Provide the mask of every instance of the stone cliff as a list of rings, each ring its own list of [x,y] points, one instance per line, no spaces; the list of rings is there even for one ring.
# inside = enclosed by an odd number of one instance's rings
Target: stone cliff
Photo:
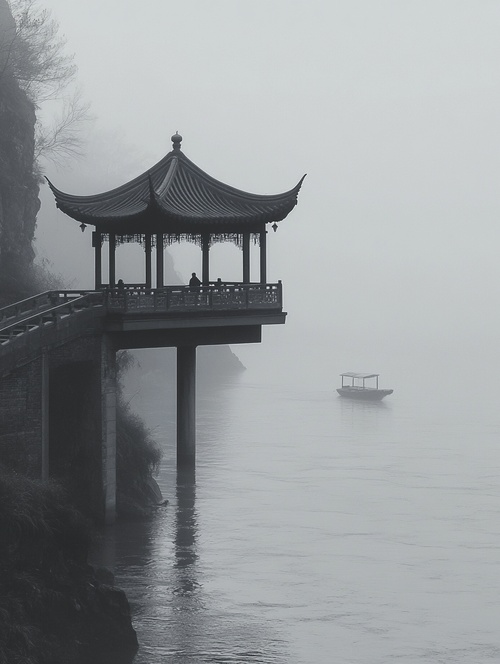
[[[8,302],[28,296],[31,290],[29,277],[34,257],[32,245],[36,222],[36,216],[40,206],[38,177],[35,171],[34,154],[34,131],[36,120],[34,105],[20,87],[12,74],[9,59],[9,46],[15,34],[15,25],[6,0],[0,0],[0,306]]]

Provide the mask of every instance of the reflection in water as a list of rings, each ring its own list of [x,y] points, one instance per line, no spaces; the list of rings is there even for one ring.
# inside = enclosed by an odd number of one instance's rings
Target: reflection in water
[[[172,561],[173,573],[171,580],[171,608],[169,621],[168,646],[168,653],[174,662],[178,653],[185,653],[193,647],[193,641],[196,642],[196,634],[200,631],[199,627],[204,618],[200,611],[204,607],[200,596],[202,588],[197,579],[197,570],[196,565],[198,558],[197,547],[197,535],[198,519],[196,509],[196,481],[194,468],[193,470],[178,470],[176,477],[176,485],[175,489],[176,499],[174,538],[174,560]],[[188,661],[180,658],[179,661]]]
[[[392,410],[392,406],[384,401],[368,401],[338,397],[335,401],[338,408],[339,416],[339,422],[344,432],[349,432],[349,436],[358,443],[360,443],[374,437],[381,430],[387,432],[390,425],[390,419]]]
[[[176,491],[177,504],[176,511],[175,544],[176,568],[180,569],[189,568],[196,563],[197,558],[196,549],[196,540],[197,518],[195,506],[196,494],[196,488],[195,469],[179,470],[177,474]],[[192,569],[187,569],[185,578],[194,573]],[[192,586],[192,580],[188,580],[188,587]]]
[[[170,475],[170,488],[175,483],[175,495],[168,507],[160,509],[147,521],[119,524],[104,531],[93,555],[94,564],[105,565],[115,572],[117,585],[127,592],[140,647],[133,664],[157,664],[165,662],[189,664],[230,662],[234,664],[283,664],[288,659],[283,656],[286,646],[268,626],[263,624],[260,616],[246,614],[218,590],[211,589],[215,574],[221,576],[225,584],[224,570],[214,569],[218,561],[207,561],[209,554],[200,550],[200,513],[204,510],[206,519],[207,503],[197,508],[195,472],[183,470]]]

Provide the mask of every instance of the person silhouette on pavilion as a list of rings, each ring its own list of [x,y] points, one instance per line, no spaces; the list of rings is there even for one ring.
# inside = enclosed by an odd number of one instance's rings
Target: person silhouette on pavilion
[[[197,292],[199,291],[201,286],[201,282],[198,277],[197,277],[195,272],[193,272],[190,280],[189,283],[190,290]]]

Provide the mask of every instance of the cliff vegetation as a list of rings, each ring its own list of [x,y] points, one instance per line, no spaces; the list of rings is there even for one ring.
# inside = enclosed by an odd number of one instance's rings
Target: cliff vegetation
[[[91,536],[89,524],[79,512],[74,509],[61,488],[55,484],[44,484],[7,472],[0,467],[0,622],[0,664],[106,664],[116,661],[124,664],[131,661],[137,650],[137,637],[131,625],[128,602],[123,592],[114,587],[112,574],[106,570],[95,569],[86,563]]]

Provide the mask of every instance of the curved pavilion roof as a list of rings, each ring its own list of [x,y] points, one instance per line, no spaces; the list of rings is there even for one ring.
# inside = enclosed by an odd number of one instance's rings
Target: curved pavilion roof
[[[140,233],[197,234],[205,232],[228,233],[257,232],[263,223],[283,221],[297,203],[297,198],[304,176],[294,188],[282,194],[270,195],[257,195],[238,190],[215,179],[203,171],[185,156],[180,148],[182,137],[176,133],[172,138],[174,149],[148,171],[120,187],[101,194],[86,196],[70,195],[59,190],[48,180],[49,185],[55,197],[57,207],[67,215],[85,224],[94,225],[98,231],[127,235]]]

